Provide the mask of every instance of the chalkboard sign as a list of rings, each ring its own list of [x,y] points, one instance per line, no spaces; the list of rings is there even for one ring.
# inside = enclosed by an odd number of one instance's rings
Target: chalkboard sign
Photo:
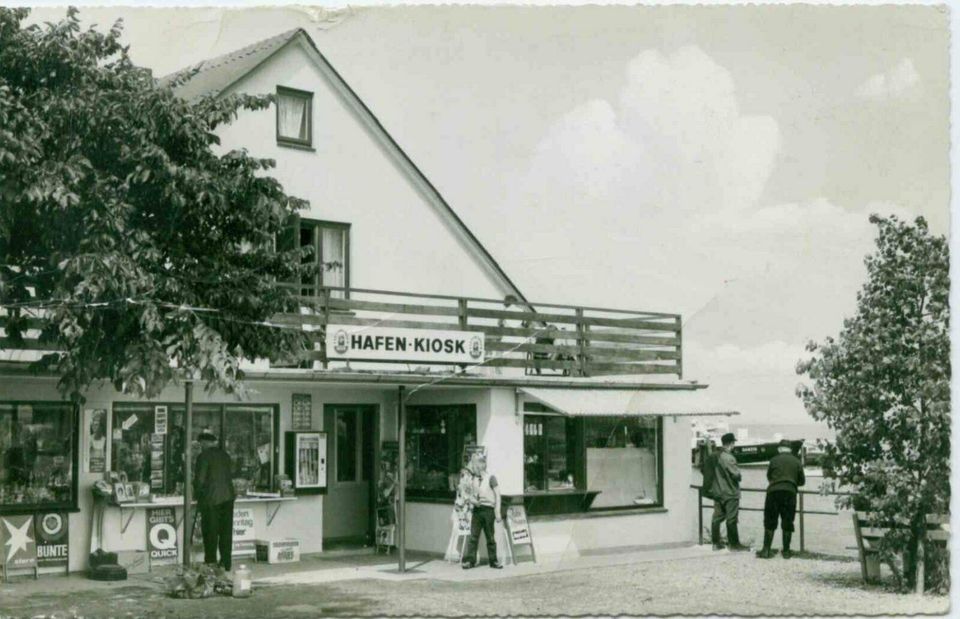
[[[519,562],[523,558],[528,557],[531,561],[536,562],[533,540],[525,508],[522,502],[512,503],[507,507],[505,520],[511,551],[515,562]]]

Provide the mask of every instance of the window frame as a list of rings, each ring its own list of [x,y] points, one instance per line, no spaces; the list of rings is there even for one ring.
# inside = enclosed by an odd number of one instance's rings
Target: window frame
[[[298,219],[299,225],[296,238],[298,250],[305,246],[300,244],[300,235],[305,228],[309,228],[314,252],[314,265],[318,267],[317,272],[312,282],[304,285],[302,280],[298,285],[301,292],[305,288],[312,288],[315,296],[318,290],[325,286],[324,277],[324,271],[322,267],[323,236],[322,229],[334,229],[342,232],[344,236],[344,285],[343,298],[349,299],[351,255],[351,223],[300,217]]]
[[[462,452],[467,443],[462,440],[463,432],[463,419],[468,416],[472,416],[475,444],[479,444],[479,425],[477,417],[477,406],[474,402],[466,404],[436,404],[408,405],[406,408],[408,415],[406,434],[407,442],[413,434],[409,413],[416,410],[457,409],[457,414],[447,416],[448,428],[446,433],[448,437],[447,445],[448,457],[450,457],[451,446],[449,437],[456,437],[460,453],[457,457],[462,457]],[[409,487],[410,478],[408,476],[405,491],[405,499],[412,502],[420,502],[453,503],[456,497],[456,490],[425,490]],[[447,470],[447,475],[458,473],[463,465],[459,464],[456,471]],[[452,428],[453,424],[452,419],[456,419],[456,431]],[[407,448],[406,453],[409,459],[411,452]]]
[[[77,404],[65,401],[47,400],[1,400],[0,404],[17,406],[24,405],[34,406],[39,405],[58,405],[69,409],[69,414],[72,418],[71,445],[72,454],[71,465],[71,480],[70,485],[72,497],[70,501],[63,501],[55,503],[24,503],[20,504],[0,503],[0,515],[21,515],[29,513],[54,512],[55,511],[71,513],[79,512],[79,464],[80,441],[79,437],[81,429],[80,408]]]
[[[193,406],[208,409],[216,408],[219,414],[218,447],[224,448],[225,434],[223,430],[230,410],[235,408],[240,409],[255,407],[270,408],[272,416],[271,424],[272,436],[271,447],[272,457],[270,481],[271,490],[275,480],[280,471],[280,405],[275,403],[265,403],[249,402],[239,403],[195,402]],[[184,401],[113,401],[109,409],[111,427],[115,427],[114,416],[118,410],[122,412],[126,408],[166,406],[168,410],[169,427],[173,427],[174,408],[185,409]],[[114,464],[113,439],[109,436],[111,453],[106,466],[106,471],[114,471]],[[165,442],[164,453],[164,466],[167,467],[171,456],[169,447]],[[164,496],[180,496],[178,495],[168,495],[164,492]]]
[[[313,92],[278,85],[276,89],[275,133],[278,146],[291,147],[313,151],[315,150],[313,146]],[[307,121],[307,139],[305,140],[281,135],[280,126],[280,96],[295,97],[306,101]]]
[[[525,428],[528,416],[533,417],[560,416],[572,421],[566,427],[568,434],[567,441],[574,441],[572,466],[568,463],[574,474],[575,488],[526,490],[526,471],[522,471],[524,488],[523,494],[528,511],[533,515],[592,514],[607,512],[663,511],[665,503],[664,486],[663,454],[664,446],[663,433],[664,421],[661,415],[655,416],[656,444],[655,450],[657,494],[655,503],[644,505],[622,505],[582,509],[579,501],[565,501],[560,499],[565,496],[581,496],[592,491],[587,485],[586,423],[592,416],[572,416],[564,415],[538,403],[525,402],[523,407],[524,457],[524,468],[527,453]],[[541,513],[537,509],[530,510],[538,499],[545,499],[550,508]],[[601,417],[620,421],[632,419],[633,415],[606,415]],[[545,451],[546,437],[541,443],[541,448]],[[546,477],[546,468],[542,474]]]

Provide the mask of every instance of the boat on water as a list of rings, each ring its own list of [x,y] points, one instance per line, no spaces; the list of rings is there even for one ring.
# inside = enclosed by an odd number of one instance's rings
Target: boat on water
[[[776,434],[771,438],[750,439],[745,428],[740,428],[737,433],[737,441],[731,451],[738,464],[748,466],[753,465],[760,466],[768,464],[771,458],[777,454],[782,435]],[[693,424],[694,436],[692,442],[692,463],[699,468],[704,452],[720,447],[722,434],[729,432],[729,427],[724,422],[715,422],[711,424]],[[823,453],[815,447],[809,448],[804,452],[804,439],[791,439],[790,443],[792,452],[800,458],[802,453],[805,465],[817,465],[821,462]]]
[[[738,464],[742,465],[759,464],[767,464],[778,452],[780,440],[765,442],[751,442],[747,444],[735,444],[731,451]],[[804,440],[790,440],[791,451],[799,457],[803,446]]]

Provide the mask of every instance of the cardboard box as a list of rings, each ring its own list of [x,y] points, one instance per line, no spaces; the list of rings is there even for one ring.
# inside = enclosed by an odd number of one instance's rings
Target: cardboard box
[[[277,540],[255,540],[256,554],[256,558],[258,562],[266,562],[271,564],[278,563],[285,563],[298,562],[300,559],[300,544],[299,540],[288,538]]]
[[[128,574],[144,574],[150,571],[149,555],[146,551],[138,550],[117,551],[117,563],[126,568]]]

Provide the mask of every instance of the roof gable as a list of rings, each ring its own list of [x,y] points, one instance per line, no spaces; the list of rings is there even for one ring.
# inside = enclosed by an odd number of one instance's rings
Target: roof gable
[[[258,42],[235,51],[202,62],[164,77],[157,81],[160,86],[170,86],[179,79],[174,89],[177,95],[188,100],[207,95],[218,96],[280,51],[295,41],[301,40],[318,63],[350,105],[354,108],[368,126],[384,144],[408,174],[412,182],[420,188],[473,248],[479,258],[508,291],[525,303],[526,298],[480,241],[466,225],[432,183],[403,150],[365,103],[319,50],[311,37],[301,27]]]

